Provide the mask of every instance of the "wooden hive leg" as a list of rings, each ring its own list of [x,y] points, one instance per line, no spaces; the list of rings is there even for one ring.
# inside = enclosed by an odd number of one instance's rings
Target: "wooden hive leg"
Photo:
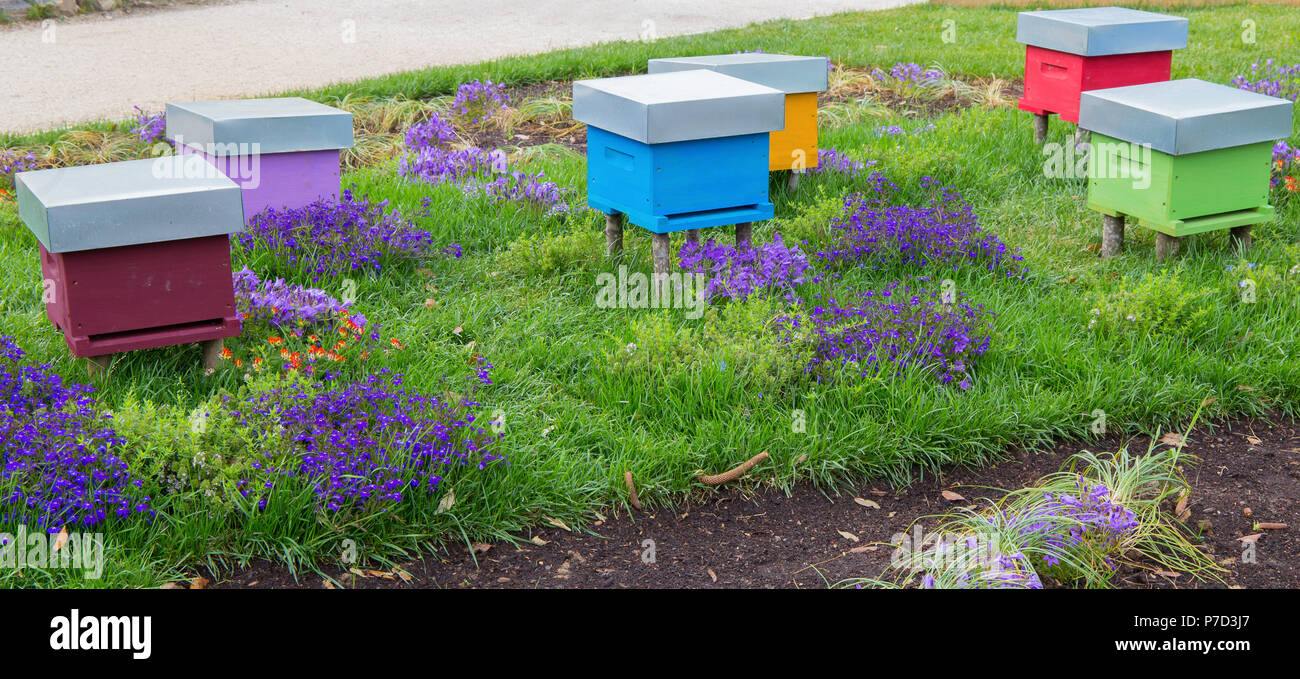
[[[1101,258],[1107,258],[1117,255],[1122,250],[1124,236],[1125,220],[1122,215],[1103,215],[1103,222],[1101,252]]]
[[[1230,241],[1235,248],[1239,248],[1242,254],[1248,252],[1252,245],[1252,225],[1243,225],[1231,228],[1230,233]]]
[[[1177,254],[1179,247],[1179,238],[1159,232],[1156,233],[1155,256],[1158,261],[1162,261]]]
[[[803,172],[791,170],[788,178],[787,179],[787,189],[792,192],[796,190],[800,182],[800,178]]]
[[[752,235],[752,222],[742,222],[735,225],[735,238],[737,247],[747,247],[751,245]]]
[[[1046,141],[1048,130],[1048,114],[1033,114],[1033,130],[1035,143],[1041,144]]]
[[[699,243],[701,239],[701,229],[688,229],[685,233],[686,242]]]
[[[112,360],[112,354],[102,355],[87,357],[87,364],[88,370],[92,375],[99,374],[103,374],[107,372]]]
[[[611,258],[616,258],[620,256],[623,250],[623,215],[616,213],[611,214],[606,214],[606,226],[604,232],[606,237],[607,255]]]
[[[203,368],[208,369],[215,369],[220,367],[222,353],[224,346],[224,341],[221,337],[216,339],[200,342],[202,353]]]
[[[1076,126],[1075,135],[1075,142],[1076,146],[1081,144],[1090,143],[1091,137],[1091,132],[1083,127]]]
[[[670,235],[666,233],[655,233],[652,237],[652,251],[654,267],[654,274],[660,274],[667,275],[671,266],[670,245]]]

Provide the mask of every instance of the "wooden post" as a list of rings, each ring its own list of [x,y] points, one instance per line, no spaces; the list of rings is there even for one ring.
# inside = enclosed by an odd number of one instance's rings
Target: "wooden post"
[[[654,266],[654,273],[667,275],[671,266],[670,245],[670,235],[665,233],[656,233],[652,235],[652,251]]]
[[[1244,225],[1242,226],[1232,227],[1230,231],[1230,241],[1235,248],[1240,248],[1242,254],[1248,252],[1252,245],[1252,225]]]
[[[102,355],[87,357],[87,362],[88,372],[93,375],[102,374],[107,373],[112,360],[112,354]]]
[[[1103,222],[1101,252],[1101,258],[1108,258],[1119,254],[1123,246],[1125,223],[1125,218],[1121,215],[1114,216],[1108,215],[1103,215]]]
[[[203,358],[203,365],[205,369],[217,369],[220,365],[224,342],[222,338],[200,342]]]
[[[788,178],[787,179],[787,187],[788,191],[792,192],[796,190],[800,182],[800,179],[802,172],[797,170],[791,170]]]
[[[1179,238],[1168,235],[1158,231],[1156,235],[1155,254],[1157,261],[1162,261],[1177,254],[1179,247]]]
[[[746,247],[750,246],[752,237],[752,222],[742,222],[735,225],[736,247]]]
[[[616,258],[620,256],[623,250],[623,216],[617,212],[612,214],[606,214],[606,227],[604,231],[606,237],[607,255],[611,258]]]
[[[1074,136],[1075,151],[1079,160],[1086,160],[1091,153],[1091,133],[1090,131],[1076,125]],[[1090,163],[1086,162],[1083,164],[1084,168],[1081,178],[1086,178]],[[1080,149],[1081,146],[1085,148]]]
[[[1035,144],[1043,144],[1046,139],[1048,131],[1048,114],[1033,114],[1033,127]]]
[[[686,241],[695,243],[699,243],[701,239],[701,229],[688,229],[685,233]]]

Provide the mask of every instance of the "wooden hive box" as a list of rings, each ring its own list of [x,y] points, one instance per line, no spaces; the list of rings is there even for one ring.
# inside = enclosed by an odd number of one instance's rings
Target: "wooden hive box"
[[[773,216],[773,205],[768,199],[769,133],[784,125],[784,92],[705,69],[678,72],[578,81],[573,84],[573,117],[588,125],[587,150],[588,203],[592,208],[612,215],[625,214],[631,222],[657,234],[768,219]]]
[[[241,192],[237,184],[197,157],[169,156],[163,158],[18,173],[15,180],[20,216],[39,241],[48,317],[63,333],[73,356],[87,357],[236,336],[241,332],[232,285],[229,234],[242,231],[244,224]]]
[[[340,152],[354,145],[352,115],[348,112],[305,99],[293,97],[181,103],[169,103],[166,108],[167,137],[174,141],[180,153],[198,154],[239,184],[244,193],[245,220],[270,208],[299,208],[321,199],[338,199],[340,191]]]
[[[1187,46],[1188,19],[1116,6],[1022,12],[1018,16],[1017,41],[1026,45],[1024,93],[1019,102],[1019,109],[1041,115],[1058,114],[1062,120],[1078,123],[1080,96],[1085,91],[1164,81],[1170,78],[1173,51]]]
[[[721,55],[652,59],[648,63],[648,72],[652,74],[695,69],[707,69],[739,78],[785,92],[784,129],[771,132],[769,139],[769,171],[792,170],[818,167],[818,93],[828,89],[828,58],[819,57],[758,53],[741,53]]]
[[[1087,198],[1089,207],[1105,214],[1134,218],[1142,225],[1174,237],[1262,222],[1272,218],[1273,209],[1268,202],[1272,142],[1291,135],[1292,102],[1194,78],[1088,92],[1082,98],[1080,125],[1093,132]]]

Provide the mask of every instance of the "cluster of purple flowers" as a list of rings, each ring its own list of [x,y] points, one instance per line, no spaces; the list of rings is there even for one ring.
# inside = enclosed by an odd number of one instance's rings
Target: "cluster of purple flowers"
[[[491,179],[472,179],[462,184],[461,189],[468,196],[485,196],[494,200],[504,200],[548,206],[548,213],[555,214],[567,211],[567,205],[563,199],[560,188],[554,183],[547,180],[543,174],[531,174],[520,171],[511,171],[499,174]]]
[[[233,274],[234,290],[238,308],[244,321],[254,321],[263,320],[274,326],[282,328],[295,328],[324,323],[332,324],[345,319],[351,319],[356,325],[364,327],[367,323],[363,315],[351,313],[349,302],[340,301],[322,289],[290,284],[283,279],[263,280],[255,273],[246,267]]]
[[[251,219],[246,230],[236,240],[247,250],[265,249],[292,265],[302,264],[312,266],[313,280],[319,280],[321,275],[335,275],[351,271],[380,270],[382,260],[389,257],[425,257],[434,253],[433,235],[419,228],[394,211],[388,211],[388,202],[372,203],[366,199],[354,199],[350,191],[345,191],[339,200],[323,199],[301,208],[269,209]]]
[[[856,366],[864,376],[875,374],[884,365],[890,366],[895,375],[913,366],[933,370],[942,384],[955,384],[964,390],[971,386],[967,362],[988,350],[987,319],[993,315],[981,305],[962,302],[954,293],[950,300],[920,288],[913,290],[896,282],[883,289],[861,292],[842,302],[832,298],[812,305],[809,315],[815,342],[815,353],[808,369],[815,373],[828,372],[839,366]],[[798,330],[801,320],[790,316],[786,327],[790,333]]]
[[[446,144],[455,137],[450,125],[435,115],[427,121],[408,129],[405,139],[408,152],[399,159],[398,169],[399,175],[431,183],[450,183],[458,187],[466,196],[485,196],[491,199],[518,202],[546,207],[548,214],[559,214],[569,211],[558,185],[550,181],[541,173],[532,174],[509,169],[506,153],[501,149],[489,150],[476,147],[453,149]]]
[[[877,161],[869,161],[865,163],[837,150],[830,148],[819,148],[818,153],[818,166],[809,171],[813,173],[841,174],[852,178],[857,176],[868,167],[875,165]]]
[[[494,83],[490,80],[484,81],[475,80],[458,86],[451,108],[454,112],[475,124],[484,122],[498,111],[506,108],[508,100],[504,84]]]
[[[165,113],[151,114],[135,105],[135,124],[130,131],[142,142],[151,143],[163,139],[166,129]]]
[[[795,288],[807,281],[806,274],[810,268],[807,258],[797,245],[787,247],[778,233],[771,242],[760,246],[735,247],[717,243],[711,238],[704,243],[686,241],[679,252],[680,266],[685,270],[706,275],[708,279],[705,292],[710,299],[721,297],[742,300],[757,292],[766,291],[782,292],[793,301]]]
[[[1029,558],[1021,552],[1010,554],[1000,554],[984,563],[979,563],[979,568],[962,573],[952,584],[952,588],[959,589],[1043,589],[1041,579],[1033,568]],[[928,573],[922,576],[919,586],[923,589],[933,589],[937,587],[936,579]]]
[[[99,410],[91,397],[92,387],[66,383],[48,366],[21,366],[24,354],[11,338],[0,336],[0,435],[0,502],[8,507],[4,520],[34,520],[37,526],[56,533],[62,526],[95,526],[112,517],[125,518],[133,514],[150,514],[149,497],[140,497],[142,482],[131,478],[127,465],[116,453],[123,441],[111,427],[111,417]]]
[[[1110,490],[1103,484],[1092,484],[1080,477],[1077,481],[1077,494],[1044,493],[1044,503],[1035,509],[1034,522],[1029,525],[1030,531],[1048,534],[1045,544],[1063,552],[1081,546],[1100,554],[1108,554],[1118,548],[1124,539],[1138,529],[1139,523],[1135,512],[1111,500]],[[1049,552],[1043,556],[1048,565],[1057,565],[1060,559]]]
[[[1273,59],[1268,59],[1263,62],[1252,63],[1249,74],[1236,75],[1231,81],[1231,85],[1237,88],[1294,101],[1300,101],[1300,63],[1289,66],[1276,65]]]
[[[914,62],[897,62],[887,73],[880,69],[874,69],[872,74],[874,78],[895,84],[910,86],[914,87],[932,84],[942,80],[944,74],[940,70],[931,68],[927,69]]]
[[[428,120],[413,125],[406,131],[404,139],[407,148],[414,149],[444,146],[456,138],[456,134],[452,124],[434,112]]]
[[[1008,249],[1005,243],[979,226],[972,209],[954,190],[928,178],[922,178],[922,186],[935,189],[935,196],[927,206],[890,205],[882,199],[883,192],[893,188],[886,180],[878,177],[875,195],[857,194],[845,197],[843,215],[831,222],[832,229],[839,234],[833,244],[815,255],[828,264],[900,264],[924,266],[932,264],[946,264],[956,268],[963,262],[980,262],[990,270],[996,270],[1009,261],[1022,261],[1022,256]],[[1007,270],[1007,276],[1023,273]]]
[[[324,390],[309,392],[300,386],[271,390],[247,402],[227,400],[232,415],[248,426],[265,426],[280,429],[292,444],[290,451],[268,450],[250,465],[253,472],[238,482],[242,495],[264,509],[278,483],[291,476],[308,482],[321,508],[336,512],[381,506],[402,501],[407,490],[423,489],[427,494],[436,491],[447,468],[467,464],[482,469],[500,457],[488,448],[497,437],[478,428],[469,409],[480,404],[467,400],[458,402],[407,392],[402,376],[383,370],[361,382],[332,384]],[[482,382],[491,382],[482,364],[477,378]]]
[[[476,147],[452,149],[435,146],[410,146],[411,153],[399,159],[398,173],[403,176],[414,177],[430,183],[444,183],[463,184],[484,176],[507,172],[507,161],[505,152],[500,150],[487,150]]]
[[[13,176],[18,173],[35,169],[37,162],[34,153],[28,152],[24,154],[17,151],[8,151],[0,150],[0,179],[6,184],[12,184]]]

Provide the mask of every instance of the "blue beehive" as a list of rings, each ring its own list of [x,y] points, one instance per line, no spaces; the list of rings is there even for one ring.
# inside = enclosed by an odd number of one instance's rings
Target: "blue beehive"
[[[768,198],[769,133],[784,126],[784,92],[709,70],[688,71],[580,81],[574,83],[573,118],[587,124],[588,204],[607,214],[626,214],[629,221],[657,234],[768,219],[774,214]]]

